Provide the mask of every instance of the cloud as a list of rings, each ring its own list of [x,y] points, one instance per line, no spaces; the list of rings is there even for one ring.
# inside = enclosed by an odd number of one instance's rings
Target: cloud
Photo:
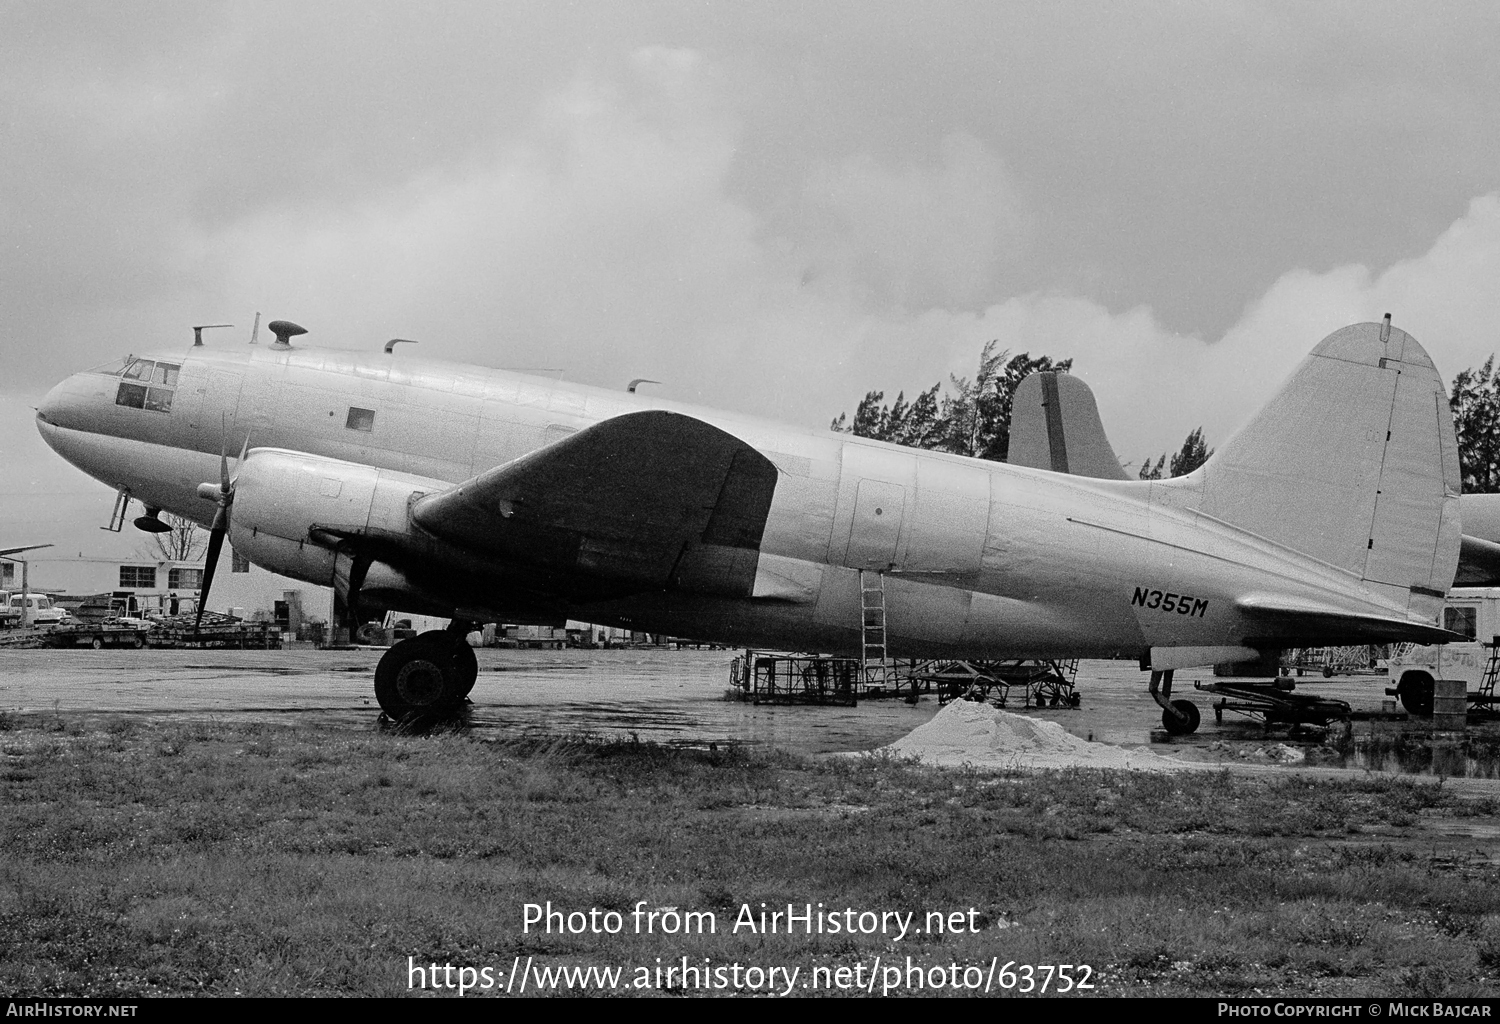
[[[919,373],[930,353],[906,344],[925,309],[979,306],[999,290],[997,276],[1023,245],[1025,211],[999,160],[970,135],[947,136],[925,164],[886,166],[867,153],[812,168],[804,191],[805,226],[792,237],[777,233],[728,187],[740,139],[740,121],[712,66],[695,51],[650,47],[632,53],[622,80],[583,75],[539,104],[524,131],[495,144],[483,158],[419,176],[357,204],[310,210],[288,205],[203,231],[184,256],[181,272],[220,283],[200,304],[207,308],[253,307],[305,324],[316,342],[365,348],[396,334],[428,341],[424,354],[514,367],[565,366],[573,379],[614,387],[637,375],[661,379],[675,398],[746,408],[811,423],[825,423],[841,400],[829,381],[871,371]]]
[[[125,296],[80,322],[102,328],[123,318],[145,322],[231,319],[245,327],[253,311],[304,323],[311,343],[373,350],[390,336],[420,338],[422,355],[513,367],[565,367],[569,378],[615,388],[638,376],[656,378],[669,396],[820,427],[872,389],[912,393],[954,373],[970,375],[983,344],[1075,359],[1075,372],[1092,384],[1116,447],[1127,460],[1174,448],[1199,424],[1215,446],[1249,417],[1318,339],[1345,324],[1393,312],[1396,323],[1425,343],[1447,376],[1492,352],[1500,256],[1500,198],[1481,196],[1423,252],[1379,270],[1353,264],[1321,269],[1286,267],[1219,337],[1174,333],[1147,304],[1112,309],[1093,295],[1055,288],[1011,294],[1010,274],[1038,241],[1037,216],[999,154],[970,133],[951,132],[897,160],[867,147],[805,166],[792,211],[771,216],[736,187],[736,166],[745,138],[737,81],[700,50],[652,46],[636,49],[606,72],[585,69],[534,103],[513,131],[499,132],[460,159],[425,167],[333,204],[293,193],[212,221],[176,220],[160,232],[152,265],[177,291]],[[225,332],[213,344],[243,344]]]
[[[971,134],[956,133],[942,139],[937,166],[884,167],[868,153],[855,154],[835,164],[821,161],[812,168],[803,193],[811,217],[831,221],[820,237],[809,232],[803,238],[813,251],[811,275],[836,277],[862,301],[897,310],[971,307],[992,297],[1004,284],[1001,271],[1023,253],[1027,228],[1024,204],[1001,161]]]
[[[1088,295],[1043,290],[1005,298],[1005,269],[1024,255],[1033,216],[998,156],[966,133],[946,135],[921,159],[889,162],[867,151],[809,165],[796,230],[779,232],[730,186],[742,130],[736,105],[712,62],[694,50],[649,47],[636,50],[614,78],[585,73],[539,102],[523,129],[461,166],[429,171],[357,203],[309,211],[295,206],[260,212],[201,235],[187,262],[221,285],[206,306],[250,306],[304,323],[316,343],[372,348],[391,335],[423,339],[423,354],[514,367],[562,367],[575,380],[615,387],[638,375],[659,379],[670,396],[821,426],[869,389],[913,392],[953,373],[970,373],[983,344],[1076,359],[1075,371],[1094,386],[1110,431],[1127,460],[1174,447],[1199,424],[1216,445],[1248,418],[1319,338],[1348,323],[1394,313],[1398,324],[1429,345],[1446,373],[1483,360],[1497,300],[1490,283],[1500,268],[1500,200],[1480,198],[1425,253],[1376,272],[1360,265],[1285,270],[1220,338],[1174,334],[1147,305],[1113,311]]]
[[[1303,269],[1288,270],[1218,339],[1176,335],[1162,326],[1147,306],[1114,313],[1089,298],[1062,294],[1032,294],[994,305],[977,317],[919,321],[928,336],[963,335],[971,348],[992,337],[1007,349],[1075,358],[1074,371],[1094,387],[1103,419],[1121,457],[1136,462],[1147,453],[1176,449],[1189,430],[1202,425],[1211,446],[1222,443],[1271,397],[1284,379],[1321,338],[1350,323],[1379,320],[1385,313],[1426,347],[1447,380],[1460,370],[1483,363],[1497,348],[1493,324],[1500,321],[1500,294],[1491,283],[1500,278],[1500,195],[1480,196],[1424,253],[1375,273],[1361,265],[1344,265],[1319,273]]]

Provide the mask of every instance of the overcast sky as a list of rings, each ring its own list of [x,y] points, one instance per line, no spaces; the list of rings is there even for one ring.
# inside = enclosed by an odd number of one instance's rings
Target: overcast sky
[[[45,539],[97,554],[129,551],[141,536],[101,534],[111,498],[42,445],[30,407],[60,377],[125,352],[189,343],[191,323],[235,322],[210,344],[244,345],[256,310],[309,328],[308,343],[373,350],[389,337],[419,338],[422,355],[504,367],[564,367],[567,379],[612,387],[650,376],[669,397],[821,426],[872,389],[911,392],[972,368],[984,343],[1066,359],[1091,386],[1122,459],[1175,449],[1196,425],[1219,445],[1327,332],[1387,312],[1430,350],[1446,378],[1494,352],[1500,313],[1500,8],[1492,3],[752,3],[101,3],[0,1],[0,544]]]

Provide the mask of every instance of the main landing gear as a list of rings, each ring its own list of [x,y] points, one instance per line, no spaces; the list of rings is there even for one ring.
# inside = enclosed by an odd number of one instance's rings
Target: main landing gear
[[[1200,722],[1200,714],[1195,704],[1185,699],[1171,700],[1171,692],[1173,677],[1173,670],[1151,671],[1149,691],[1154,700],[1163,708],[1162,721],[1164,729],[1171,735],[1187,735],[1196,731]]]
[[[478,669],[476,656],[464,637],[467,633],[451,629],[426,632],[399,642],[383,655],[375,670],[375,690],[377,699],[383,711],[394,719],[416,713],[452,711],[461,706],[474,685]]]

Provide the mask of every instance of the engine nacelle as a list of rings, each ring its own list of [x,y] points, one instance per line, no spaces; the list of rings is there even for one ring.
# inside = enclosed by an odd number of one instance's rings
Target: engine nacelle
[[[257,449],[249,453],[235,480],[228,535],[234,551],[269,571],[318,585],[334,587],[338,552],[328,537],[376,537],[399,544],[403,537],[414,537],[407,509],[412,497],[448,488],[444,482],[350,462],[281,449]]]

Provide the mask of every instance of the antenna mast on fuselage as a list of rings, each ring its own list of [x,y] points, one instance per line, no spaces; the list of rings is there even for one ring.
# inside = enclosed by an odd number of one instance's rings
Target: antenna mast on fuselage
[[[208,325],[196,325],[192,328],[194,332],[194,347],[202,347],[203,344],[201,332],[206,329],[223,328],[233,327],[235,325],[229,324],[210,324]]]

